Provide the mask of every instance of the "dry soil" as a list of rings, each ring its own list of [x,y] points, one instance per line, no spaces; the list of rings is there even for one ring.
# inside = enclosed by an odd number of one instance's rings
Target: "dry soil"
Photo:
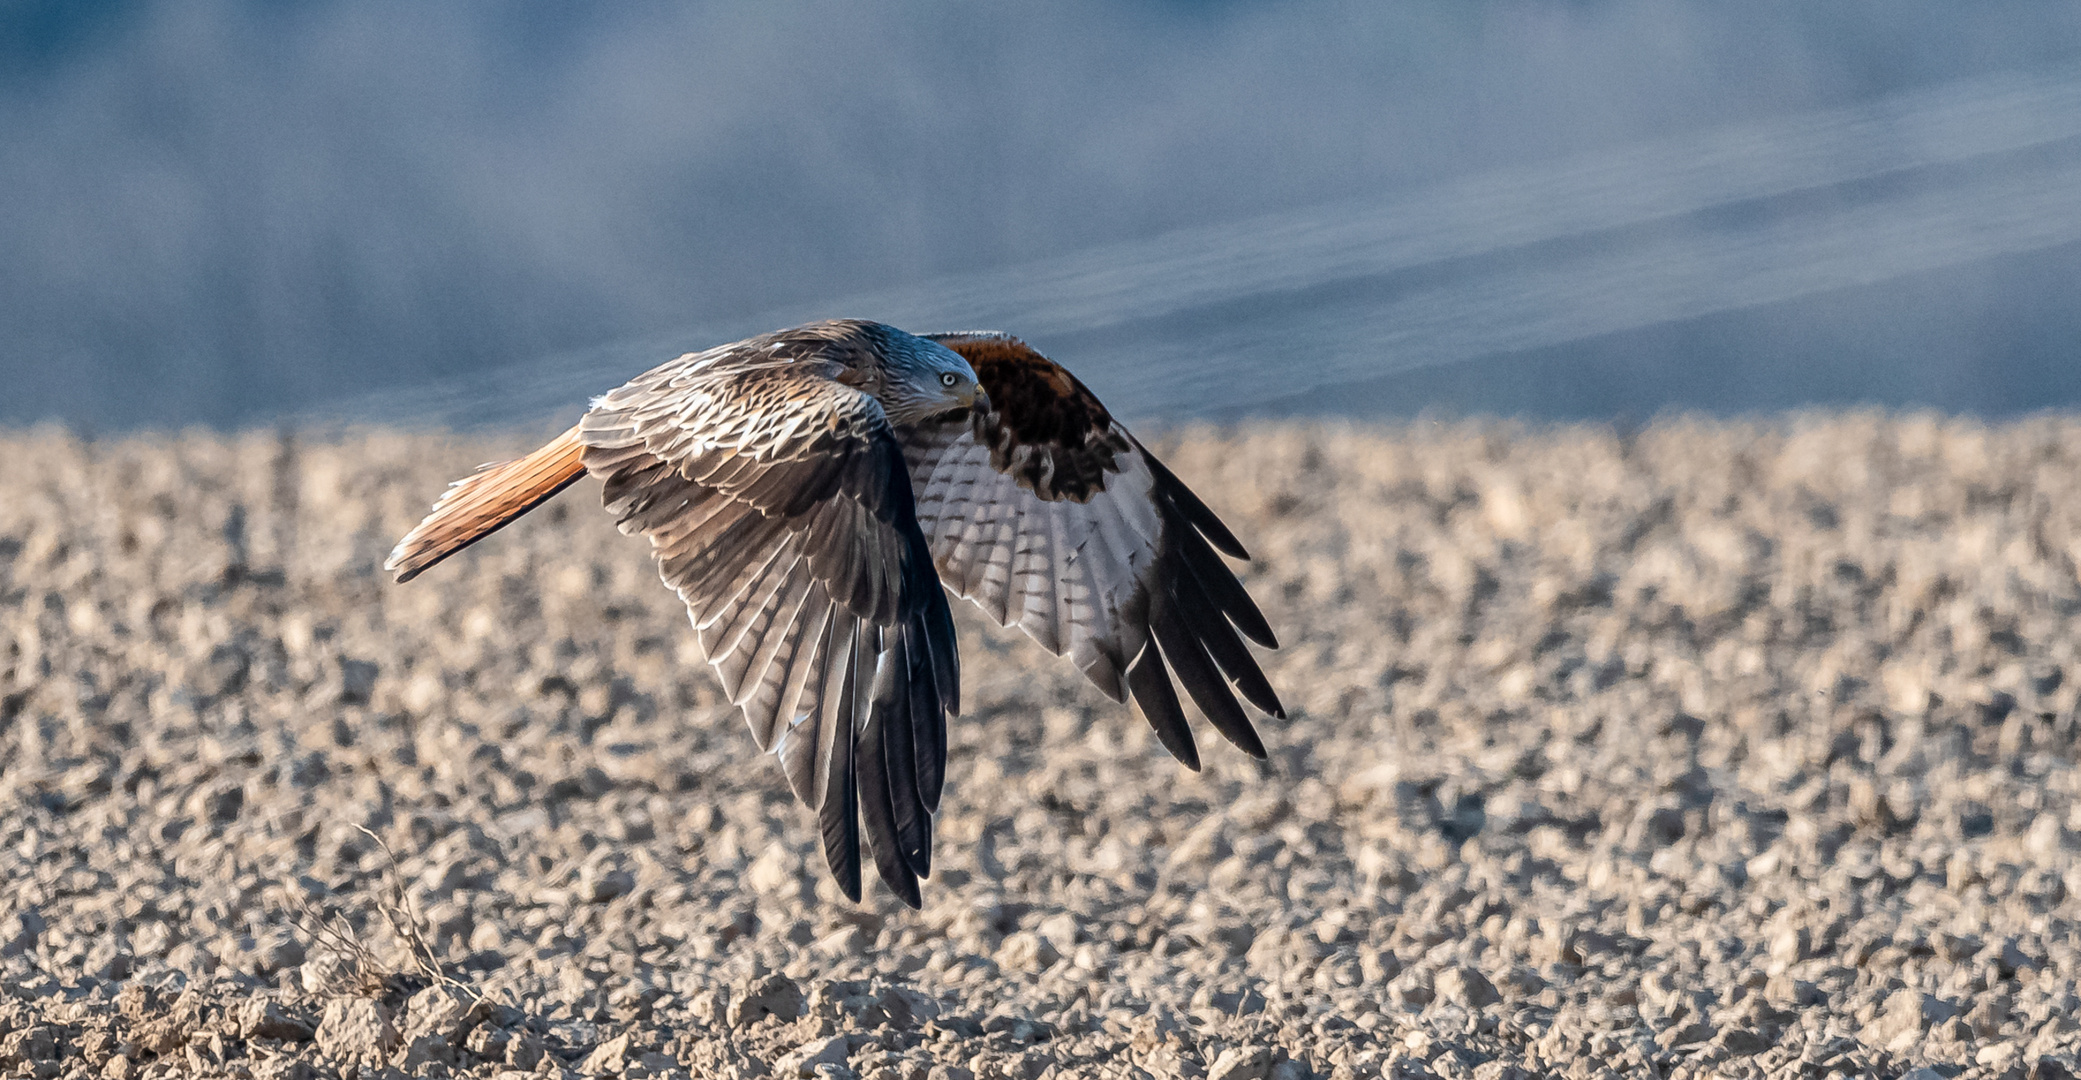
[[[451,477],[524,442],[390,433],[82,439],[42,429],[0,441],[0,1074],[43,1076],[855,1076],[867,1078],[1735,1076],[2067,1077],[2076,1067],[2081,891],[2074,750],[2081,725],[2081,420],[2042,418],[2000,427],[1928,416],[1817,415],[1754,423],[1669,420],[1636,432],[1482,424],[1185,430],[1156,444],[1257,553],[1243,573],[1285,642],[1265,663],[1292,716],[1262,725],[1273,756],[1262,766],[1205,733],[1205,772],[1186,773],[1139,720],[1023,639],[962,615],[967,687],[925,910],[843,902],[823,880],[809,820],[724,706],[641,542],[618,536],[587,485],[407,587],[379,572],[386,550]]]

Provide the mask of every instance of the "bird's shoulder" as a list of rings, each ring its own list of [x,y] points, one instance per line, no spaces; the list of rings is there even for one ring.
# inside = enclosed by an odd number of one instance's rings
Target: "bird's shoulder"
[[[1135,442],[1094,393],[1069,371],[1013,335],[972,331],[925,335],[968,359],[989,402],[971,421],[976,440],[989,448],[993,468],[1014,478],[1044,499],[1087,500],[1105,488],[1108,476],[1121,471],[1121,457],[1135,452]]]
[[[673,359],[594,399],[591,411],[597,421],[611,415],[647,428],[661,425],[704,428],[757,421],[788,422],[800,434],[810,429],[861,438],[888,425],[874,391],[881,372],[880,348],[889,328],[860,320],[830,320],[777,331]]]

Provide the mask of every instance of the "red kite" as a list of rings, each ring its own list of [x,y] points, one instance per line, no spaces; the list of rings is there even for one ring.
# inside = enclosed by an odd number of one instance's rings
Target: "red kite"
[[[588,472],[604,481],[604,502],[624,531],[649,537],[663,578],[686,603],[702,649],[763,750],[777,754],[796,797],[817,812],[828,867],[849,898],[860,899],[860,821],[879,876],[913,908],[930,867],[932,818],[944,786],[947,715],[959,713],[958,652],[944,587],[1073,662],[1114,701],[1133,697],[1164,746],[1190,769],[1200,764],[1173,679],[1224,737],[1258,759],[1266,752],[1238,698],[1277,718],[1284,709],[1243,639],[1276,649],[1272,628],[1218,553],[1248,559],[1236,537],[1069,372],[1012,336],[978,332],[914,336],[878,323],[846,320],[808,324],[674,359],[596,400],[576,426],[525,458],[489,466],[454,484],[386,562],[403,582],[538,505]]]

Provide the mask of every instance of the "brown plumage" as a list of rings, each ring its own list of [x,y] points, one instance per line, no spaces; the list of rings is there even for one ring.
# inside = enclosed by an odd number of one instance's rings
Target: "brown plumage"
[[[945,779],[946,717],[959,711],[958,662],[946,590],[1070,659],[1115,701],[1133,698],[1167,749],[1192,769],[1200,762],[1177,688],[1235,745],[1260,758],[1266,753],[1241,702],[1278,717],[1283,709],[1244,640],[1276,648],[1272,630],[1217,551],[1247,558],[1233,534],[1068,372],[1015,338],[991,332],[913,336],[883,325],[849,320],[810,324],[676,359],[599,398],[575,428],[524,459],[487,468],[458,483],[399,545],[388,564],[404,581],[555,494],[583,471],[598,477],[622,531],[649,537],[664,580],[685,600],[699,643],[762,750],[777,754],[796,797],[817,812],[827,863],[846,894],[858,899],[863,836],[879,876],[909,905],[919,904],[918,879],[930,874],[932,821]]]
[[[574,426],[541,448],[518,460],[485,465],[469,476],[454,483],[434,505],[430,514],[400,541],[385,568],[397,571],[397,581],[405,582],[547,500],[580,477],[585,471],[578,428]]]

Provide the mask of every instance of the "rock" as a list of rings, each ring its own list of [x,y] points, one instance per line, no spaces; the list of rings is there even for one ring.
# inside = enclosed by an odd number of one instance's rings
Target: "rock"
[[[33,949],[48,925],[40,913],[33,907],[24,907],[9,914],[4,920],[0,920],[0,957],[9,957],[21,955]]]
[[[1498,989],[1513,999],[1530,998],[1544,991],[1548,985],[1545,979],[1536,972],[1526,967],[1515,966],[1504,973]]]
[[[1038,1080],[1054,1062],[1050,1056],[1037,1050],[1026,1050],[1015,1054],[1005,1055],[978,1055],[970,1062],[970,1069],[977,1080]]]
[[[793,891],[799,888],[799,881],[795,868],[795,861],[789,849],[783,844],[773,843],[752,864],[745,876],[745,883],[758,892],[768,894],[778,894],[784,891]]]
[[[1431,982],[1427,979],[1416,977],[1414,973],[1406,973],[1389,984],[1388,995],[1393,1003],[1403,1009],[1413,1011],[1429,1005],[1436,996]]]
[[[811,997],[810,1008],[814,1013],[826,1001],[840,1014],[851,1018],[856,1026],[868,1030],[886,1027],[902,1030],[913,1030],[939,1017],[942,1011],[940,1003],[929,995],[908,986],[877,984],[834,984],[829,987],[820,987]]]
[[[1373,949],[1360,952],[1360,968],[1362,977],[1367,983],[1382,984],[1392,981],[1401,973],[1403,966],[1399,958],[1392,952],[1385,949]]]
[[[466,1050],[477,1057],[489,1061],[499,1061],[504,1059],[507,1047],[511,1039],[510,1032],[491,1024],[481,1024],[470,1031],[462,1043]]]
[[[489,1006],[480,998],[469,995],[449,985],[437,985],[420,991],[412,996],[405,1006],[401,1036],[408,1041],[423,1035],[437,1035],[452,1044],[462,1044],[470,1028],[489,1015]]]
[[[1976,1000],[1966,1015],[1966,1020],[1980,1039],[1989,1039],[1999,1035],[2002,1028],[2010,1019],[2013,1002],[2006,994],[1990,993]]]
[[[1716,1033],[1714,1026],[1701,1018],[1692,1022],[1676,1024],[1658,1034],[1655,1039],[1656,1043],[1666,1049],[1705,1043],[1712,1039]]]
[[[1068,952],[1081,942],[1083,937],[1079,919],[1075,914],[1066,911],[1057,913],[1042,920],[1036,929],[1039,935],[1050,942],[1060,952]]]
[[[1782,1009],[1800,1008],[1819,1004],[1826,1000],[1826,996],[1816,984],[1782,975],[1771,976],[1766,985],[1764,995],[1767,1001]]]
[[[847,1040],[842,1036],[830,1036],[801,1044],[775,1061],[773,1068],[775,1077],[817,1077],[820,1066],[846,1067],[848,1056]]]
[[[1957,1015],[1960,1010],[1954,1005],[1917,990],[1903,989],[1895,992],[1887,998],[1879,1015],[1868,1028],[1865,1041],[1872,1045],[1890,1049],[1897,1045],[1904,1049],[1914,1044],[1934,1025]]]
[[[267,975],[298,968],[306,962],[307,956],[304,944],[293,936],[281,935],[262,942],[254,955],[252,968],[260,974]]]
[[[1771,938],[1768,952],[1771,974],[1780,974],[1805,959],[1811,953],[1811,930],[1805,926],[1783,928]]]
[[[997,962],[1007,969],[1030,972],[1046,971],[1062,958],[1055,944],[1037,933],[1022,931],[1007,936],[998,950]]]
[[[198,816],[219,825],[227,824],[237,819],[245,804],[245,793],[241,785],[234,783],[222,783],[197,791],[192,803],[192,811]]]
[[[1206,985],[1197,990],[1189,1003],[1196,1013],[1207,1013],[1226,1018],[1250,1016],[1263,1012],[1267,1005],[1267,1000],[1261,992],[1251,986],[1218,988],[1213,985]]]
[[[632,1057],[632,1036],[625,1032],[595,1047],[579,1067],[581,1072],[590,1076],[619,1076],[625,1071]]]
[[[517,1031],[506,1041],[504,1059],[507,1064],[520,1071],[533,1071],[545,1058],[546,1048],[542,1037],[531,1030]]]
[[[418,1075],[431,1066],[438,1065],[447,1066],[455,1063],[454,1047],[443,1036],[431,1034],[424,1034],[404,1039],[399,1049],[392,1054],[391,1063],[408,1075]]]
[[[997,1014],[987,1018],[981,1025],[981,1031],[986,1034],[1001,1035],[1016,1043],[1030,1043],[1046,1041],[1054,1038],[1058,1034],[1052,1025],[1031,1017]]]
[[[0,1041],[0,1059],[20,1063],[56,1062],[61,1050],[60,1030],[44,1024],[37,1024],[7,1034]]]
[[[770,1015],[784,1022],[795,1020],[802,1015],[805,1002],[800,988],[786,976],[775,973],[739,986],[727,1010],[728,1025],[733,1028],[749,1027]]]
[[[2076,1060],[2072,1055],[2061,1054],[2044,1056],[2030,1063],[2025,1074],[2027,1080],[2074,1080],[2081,1075],[2081,1065],[2077,1065]]]
[[[239,1013],[238,1029],[242,1037],[249,1040],[309,1041],[314,1038],[315,1029],[307,1020],[284,1011],[280,1003],[272,998],[257,997],[247,1001]]]
[[[371,700],[380,669],[376,662],[342,657],[339,661],[339,682],[338,701],[347,704],[366,704]]]
[[[1995,957],[1996,967],[2003,978],[2017,978],[2020,974],[2036,970],[2042,966],[2041,961],[2036,957],[2025,951],[2015,938],[2004,939]]]
[[[1755,1056],[1769,1049],[1772,1044],[1760,1032],[1744,1027],[1730,1027],[1721,1030],[1714,1040],[1714,1044],[1726,1052],[1728,1056],[1738,1058]]]
[[[858,926],[846,925],[814,940],[810,947],[813,952],[822,957],[836,958],[863,955],[872,944],[872,939]]]
[[[298,968],[298,983],[306,994],[314,996],[326,996],[347,987],[354,980],[357,970],[355,961],[338,953],[328,951],[311,958]]]
[[[589,865],[581,871],[578,888],[580,897],[588,903],[603,904],[628,895],[635,890],[637,879],[631,871],[615,867],[597,867]]]
[[[1492,982],[1478,971],[1468,967],[1457,966],[1447,968],[1437,974],[1433,984],[1435,991],[1447,1002],[1477,1011],[1500,1001],[1501,996]]]
[[[689,1012],[697,1022],[709,1025],[719,1025],[727,1023],[728,1011],[730,1000],[727,990],[703,990],[696,994],[689,1003]]]
[[[1269,1049],[1261,1046],[1237,1046],[1223,1050],[1208,1070],[1207,1080],[1266,1080],[1271,1068],[1273,1055]]]
[[[317,1047],[329,1057],[342,1062],[382,1062],[400,1043],[400,1034],[394,1025],[391,1011],[376,1000],[357,997],[334,998],[327,1005],[315,1032]]]

